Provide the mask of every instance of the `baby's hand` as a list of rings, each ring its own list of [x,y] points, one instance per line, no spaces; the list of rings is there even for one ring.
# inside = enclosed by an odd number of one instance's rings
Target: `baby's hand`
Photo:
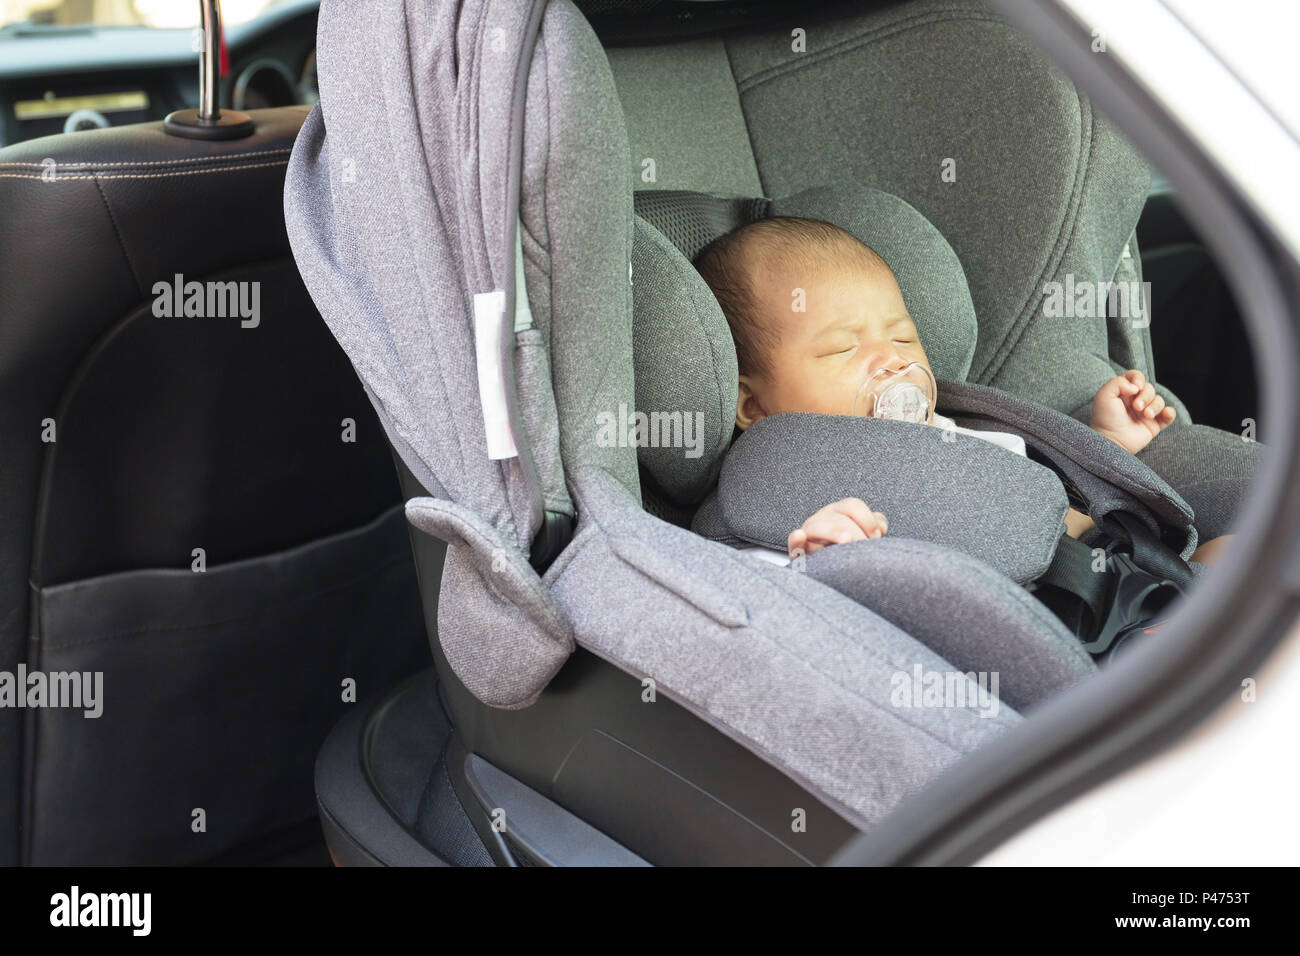
[[[788,549],[792,560],[799,554],[810,554],[825,546],[870,538],[879,538],[887,532],[888,522],[882,513],[873,511],[859,498],[846,498],[826,506],[815,513],[788,536]]]
[[[1168,406],[1139,370],[1130,370],[1104,383],[1093,400],[1090,423],[1093,430],[1113,440],[1130,452],[1135,454],[1144,448],[1152,438],[1172,422],[1177,414],[1174,408]]]

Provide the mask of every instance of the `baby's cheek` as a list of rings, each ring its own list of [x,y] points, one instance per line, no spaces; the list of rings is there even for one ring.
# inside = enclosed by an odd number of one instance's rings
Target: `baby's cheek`
[[[782,389],[778,403],[782,412],[806,412],[826,414],[846,414],[849,408],[841,408],[843,401],[835,380],[824,375],[817,375],[815,370],[807,370],[799,373],[786,383],[786,387]]]
[[[824,380],[818,396],[818,406],[817,410],[824,414],[837,415],[849,415],[853,413],[853,405],[856,390],[854,386],[833,380]]]
[[[860,382],[851,380],[850,376],[837,372],[820,376],[814,380],[817,410],[825,414],[844,415],[852,415],[855,396]]]

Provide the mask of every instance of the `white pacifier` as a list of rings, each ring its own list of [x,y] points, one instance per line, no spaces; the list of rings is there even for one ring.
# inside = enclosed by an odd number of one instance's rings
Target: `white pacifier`
[[[865,379],[856,394],[851,414],[858,416],[879,418],[925,424],[929,422],[936,395],[936,386],[932,375],[921,363],[913,362],[901,369],[880,368]]]

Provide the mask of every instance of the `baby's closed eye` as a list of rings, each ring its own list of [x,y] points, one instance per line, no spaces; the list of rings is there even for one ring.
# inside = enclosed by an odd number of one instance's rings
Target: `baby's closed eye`
[[[817,356],[820,358],[830,357],[840,355],[847,355],[857,351],[859,346],[856,344],[846,344],[842,346],[833,348],[829,351],[823,353]]]

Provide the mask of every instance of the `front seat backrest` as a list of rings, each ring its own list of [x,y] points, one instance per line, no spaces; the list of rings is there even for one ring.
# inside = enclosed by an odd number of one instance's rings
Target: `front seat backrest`
[[[310,770],[317,744],[343,707],[338,681],[352,678],[365,695],[417,665],[422,627],[391,459],[364,392],[315,311],[289,254],[281,204],[285,168],[306,107],[253,111],[256,131],[246,139],[217,142],[177,138],[152,123],[40,138],[0,150],[0,440],[5,448],[0,480],[0,670],[103,672],[103,715],[86,720],[78,709],[0,710],[0,863],[89,864],[178,863],[201,860],[313,814]],[[194,807],[205,808],[209,830],[198,840],[187,822]],[[31,721],[34,750],[22,756],[23,721]]]

